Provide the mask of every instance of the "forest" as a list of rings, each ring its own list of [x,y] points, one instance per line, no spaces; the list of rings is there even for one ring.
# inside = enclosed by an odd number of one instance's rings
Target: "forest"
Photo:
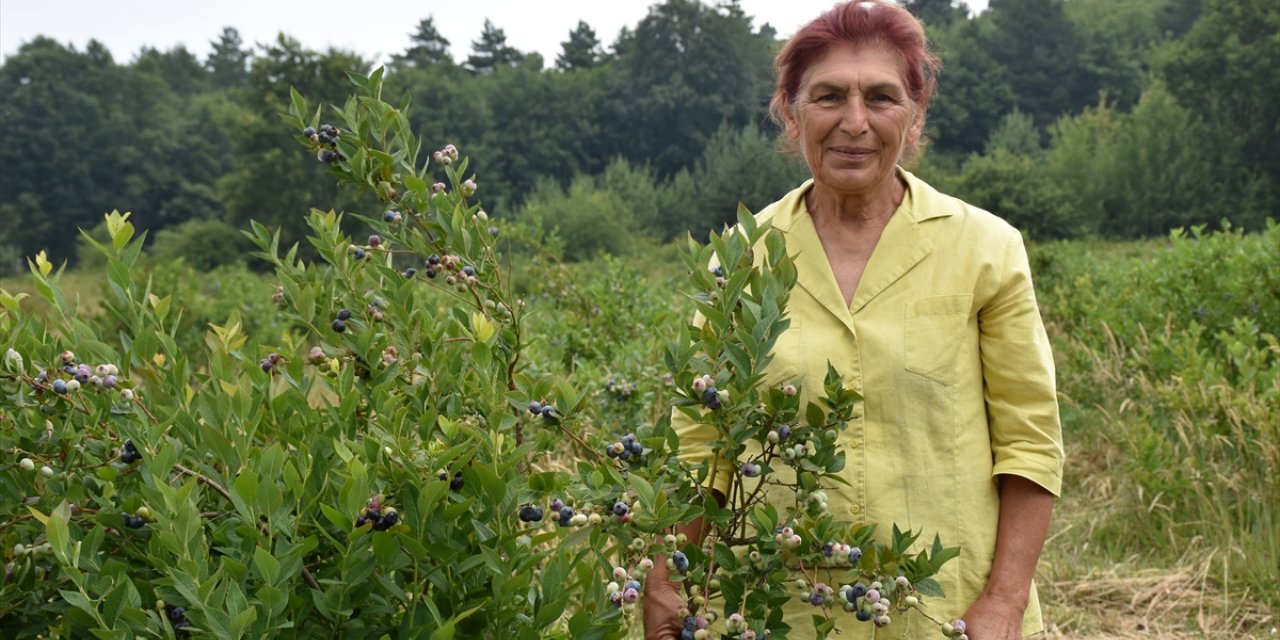
[[[1280,128],[1280,6],[1269,0],[997,0],[976,17],[948,0],[909,0],[905,3],[923,19],[943,63],[938,94],[928,118],[929,147],[912,169],[936,186],[1005,217],[1033,239],[1154,237],[1195,223],[1257,230],[1280,209],[1280,155],[1274,147]],[[807,177],[802,163],[777,152],[776,129],[766,114],[779,35],[730,1],[664,0],[608,44],[584,21],[566,35],[555,61],[510,47],[500,23],[488,21],[464,60],[455,60],[429,14],[412,28],[412,47],[394,56],[385,73],[388,100],[407,105],[412,125],[432,148],[453,143],[474,159],[489,215],[555,230],[570,261],[603,253],[622,255],[692,233],[696,239],[732,220],[739,200],[755,211]],[[269,43],[246,44],[234,28],[225,28],[203,61],[184,48],[139,50],[130,62],[118,61],[97,41],[80,50],[41,36],[24,44],[0,68],[0,275],[13,275],[37,250],[74,264],[83,251],[74,228],[93,228],[108,210],[130,211],[159,257],[183,256],[200,269],[246,258],[242,229],[251,220],[282,229],[286,241],[301,241],[309,207],[358,209],[375,201],[340,192],[321,162],[306,167],[284,161],[294,139],[278,129],[291,85],[320,103],[340,103],[352,88],[344,72],[369,73],[373,63],[348,50],[309,51],[285,32]]]

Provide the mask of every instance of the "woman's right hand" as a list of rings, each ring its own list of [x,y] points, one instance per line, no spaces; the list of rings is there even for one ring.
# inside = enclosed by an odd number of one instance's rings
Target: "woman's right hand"
[[[678,613],[685,605],[678,585],[668,579],[669,574],[665,564],[665,559],[656,559],[655,566],[646,577],[643,610],[644,640],[679,640],[683,625]]]

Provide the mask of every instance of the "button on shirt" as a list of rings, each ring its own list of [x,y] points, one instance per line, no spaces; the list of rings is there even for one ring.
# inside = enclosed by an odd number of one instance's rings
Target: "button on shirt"
[[[785,235],[788,252],[795,260],[799,279],[788,304],[789,327],[777,341],[764,384],[802,383],[802,406],[821,389],[829,360],[849,386],[864,396],[863,404],[834,444],[844,450],[847,464],[841,474],[849,484],[829,483],[829,508],[836,519],[878,524],[877,535],[887,539],[893,525],[922,532],[918,545],[930,544],[937,533],[945,546],[961,546],[961,554],[936,576],[947,597],[925,599],[931,616],[940,620],[960,617],[982,592],[994,557],[999,504],[996,475],[1022,475],[1058,496],[1061,488],[1063,453],[1051,349],[1038,310],[1022,236],[1000,218],[943,194],[903,170],[907,193],[876,245],[850,305],[846,306],[804,202],[811,180],[755,215]],[[680,458],[689,463],[709,462],[714,430],[675,411],[672,424],[680,437]],[[876,638],[934,638],[938,628],[919,615],[876,631]],[[795,602],[787,609],[792,638],[813,638],[812,606]],[[1034,584],[1023,623],[1024,635],[1044,629]],[[871,625],[855,622],[851,614],[835,611],[846,638],[870,637]],[[732,477],[732,465],[721,462],[712,484],[724,492]],[[786,490],[767,494],[779,508],[795,504],[794,496]],[[795,477],[783,468],[776,479],[791,482]]]

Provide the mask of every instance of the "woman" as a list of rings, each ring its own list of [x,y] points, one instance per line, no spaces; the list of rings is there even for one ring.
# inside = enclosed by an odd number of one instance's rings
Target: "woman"
[[[919,145],[938,64],[928,49],[922,26],[908,11],[886,1],[841,3],[799,31],[778,54],[772,112],[812,172],[812,179],[756,215],[783,233],[799,273],[789,306],[790,327],[775,346],[770,381],[803,380],[807,389],[820,389],[828,360],[864,398],[862,410],[836,442],[847,454],[844,475],[851,485],[831,488],[830,510],[840,519],[901,526],[961,547],[962,553],[937,576],[947,598],[929,600],[929,614],[938,619],[964,618],[971,640],[1020,638],[1044,629],[1032,578],[1061,481],[1063,455],[1051,352],[1038,311],[1021,235],[999,218],[938,192],[898,166]],[[680,597],[660,562],[646,583],[646,639],[678,638]],[[709,459],[710,428],[680,419],[681,459],[697,463]],[[941,637],[935,626],[919,618],[877,630],[876,637]],[[811,609],[801,603],[787,614],[793,637],[812,638]],[[846,638],[870,633],[870,624],[842,623]],[[727,477],[713,480],[722,490]]]

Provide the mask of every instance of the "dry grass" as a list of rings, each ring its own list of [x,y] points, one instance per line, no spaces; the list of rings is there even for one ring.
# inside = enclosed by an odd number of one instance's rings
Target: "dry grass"
[[[1140,568],[1138,563],[1120,565],[1101,571],[1091,569],[1081,575],[1045,580],[1042,585],[1042,600],[1046,603],[1047,638],[1280,638],[1278,614],[1247,594],[1237,597],[1220,591],[1218,581],[1211,577],[1212,558],[1211,554],[1182,569]]]

